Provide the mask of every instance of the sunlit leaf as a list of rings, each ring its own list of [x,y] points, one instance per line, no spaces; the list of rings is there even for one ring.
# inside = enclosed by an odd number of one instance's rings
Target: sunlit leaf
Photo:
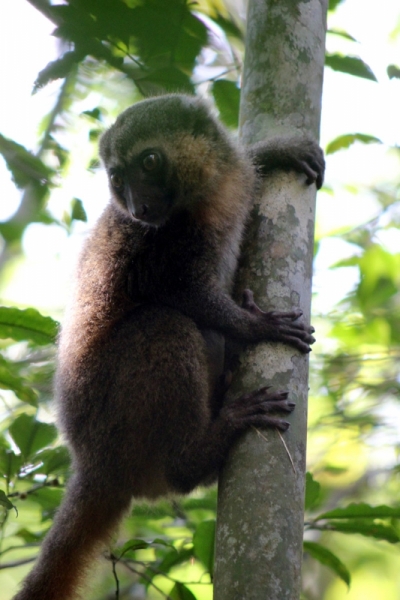
[[[47,475],[54,475],[65,474],[69,466],[71,461],[69,452],[65,446],[58,446],[55,448],[45,449],[38,454],[37,458],[43,463],[37,470],[38,473],[43,473]]]
[[[387,73],[390,79],[396,78],[400,78],[400,69],[398,66],[394,65],[389,65],[387,68]]]
[[[215,493],[211,494],[208,490],[208,494],[201,498],[183,498],[181,502],[183,507],[185,511],[196,510],[210,510],[215,511],[217,504],[217,496]]]
[[[36,391],[31,387],[27,386],[23,378],[13,374],[10,370],[10,364],[0,355],[0,388],[13,391],[20,400],[36,406],[38,395]]]
[[[192,559],[193,559],[193,548],[186,548],[182,550],[178,550],[173,549],[165,555],[158,565],[158,571],[163,573],[167,573],[174,567],[180,564],[186,563]]]
[[[0,306],[0,338],[10,338],[19,341],[26,340],[41,345],[52,343],[55,341],[58,329],[58,323],[50,317],[41,315],[36,309],[30,308],[23,310],[13,307],[8,307]]]
[[[41,422],[35,419],[35,417],[27,414],[21,414],[11,425],[8,429],[13,440],[20,450],[25,460],[32,458],[38,450],[50,445],[54,441],[57,436],[57,431],[54,425]]]
[[[235,82],[224,80],[218,80],[213,83],[212,91],[217,107],[220,113],[220,117],[223,122],[230,127],[237,128],[238,125],[239,113],[240,91]]]
[[[328,567],[333,571],[349,586],[350,586],[351,577],[349,571],[339,558],[325,547],[317,543],[306,541],[303,543],[304,551],[322,564]]]
[[[42,510],[42,521],[53,518],[56,511],[61,503],[64,493],[62,489],[53,487],[48,487],[46,486],[35,491],[29,495],[29,500],[32,500],[40,506]]]
[[[336,518],[341,519],[358,518],[400,518],[400,507],[392,507],[385,505],[374,506],[364,503],[352,503],[346,507],[339,508],[323,513],[317,517],[318,520],[327,518],[332,519]]]
[[[369,66],[360,58],[352,56],[344,56],[337,54],[331,54],[327,53],[325,59],[325,65],[333,69],[333,70],[374,81],[377,81],[376,77]]]
[[[395,296],[398,290],[398,275],[400,267],[400,255],[396,255],[392,254],[377,244],[373,244],[367,248],[359,260],[359,266],[361,279],[356,291],[358,300],[363,308],[380,307],[391,298]]]
[[[345,0],[329,0],[328,9],[331,11],[335,10],[339,4],[343,2]]]
[[[320,484],[314,480],[312,475],[309,471],[306,474],[305,503],[305,509],[307,510],[311,508],[316,502],[319,496],[320,492]]]
[[[217,23],[217,24],[225,33],[228,37],[232,37],[244,41],[244,33],[242,29],[238,26],[231,15],[224,17],[221,13],[217,12],[217,16],[213,17],[213,21]]]
[[[14,508],[14,506],[7,496],[3,490],[0,490],[0,505],[4,507],[5,509],[10,510],[13,508]]]
[[[73,220],[77,220],[85,222],[87,222],[87,215],[82,202],[80,199],[76,198],[75,197],[72,201],[71,219]]]
[[[196,600],[196,598],[192,592],[183,584],[179,582],[177,582],[169,593],[168,595],[171,600]]]
[[[53,169],[44,164],[39,158],[35,156],[23,146],[7,138],[0,134],[0,152],[3,156],[7,166],[11,172],[14,181],[19,188],[23,188],[33,181],[41,183],[49,182],[54,173]]]
[[[334,29],[328,29],[327,32],[329,34],[335,35],[343,38],[348,40],[356,42],[357,40],[347,32],[342,30]]]
[[[90,110],[83,111],[81,114],[91,118],[92,119],[96,120],[101,122],[103,119],[103,112],[101,108],[99,107],[95,107],[94,109]]]
[[[121,558],[127,554],[128,552],[132,552],[137,550],[149,548],[150,544],[144,540],[140,539],[131,539],[126,542],[119,551],[120,554],[119,554]]]
[[[151,545],[160,545],[168,548],[172,548],[175,552],[177,552],[176,548],[169,542],[161,538],[156,538],[152,540]]]
[[[76,69],[77,64],[82,61],[85,55],[83,52],[74,51],[67,51],[61,58],[54,61],[49,62],[47,66],[40,71],[34,84],[33,93],[35,93],[50,82],[60,78],[64,78],[74,69]]]
[[[92,143],[93,142],[97,141],[102,134],[104,132],[100,129],[91,129],[89,132],[89,139]]]
[[[211,520],[207,521],[204,521],[197,526],[193,538],[194,552],[196,556],[204,565],[211,574],[213,573],[214,557],[215,533],[215,520]]]
[[[359,534],[365,536],[387,541],[391,543],[396,543],[400,541],[399,535],[394,528],[388,525],[376,523],[372,520],[361,520],[354,519],[346,521],[329,521],[325,528],[331,531],[335,531],[347,534]]]
[[[26,528],[21,528],[14,534],[18,537],[22,539],[28,544],[32,544],[40,542],[45,536],[46,535],[46,531],[42,532],[33,532]]]
[[[357,133],[352,134],[348,134],[339,136],[333,140],[327,145],[326,150],[326,154],[332,154],[340,150],[349,148],[353,144],[357,141],[366,144],[376,143],[381,144],[382,142],[380,139],[374,136],[365,134]]]
[[[3,474],[8,484],[9,484],[19,472],[22,464],[22,459],[21,455],[17,455],[13,450],[6,446],[2,446],[0,449],[0,473]]]

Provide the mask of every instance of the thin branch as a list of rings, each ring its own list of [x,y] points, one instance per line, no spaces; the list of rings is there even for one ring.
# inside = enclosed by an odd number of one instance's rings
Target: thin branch
[[[18,561],[0,564],[0,570],[17,567],[36,561],[36,557],[32,557],[34,558],[22,559]]]
[[[162,595],[164,596],[166,600],[172,600],[172,598],[162,590],[153,582],[152,578],[141,572],[136,569],[128,564],[127,563],[126,561],[121,561],[129,571],[130,571],[146,581],[157,591]]]
[[[112,564],[112,571],[114,578],[116,587],[115,592],[115,600],[119,600],[120,594],[120,586],[118,576],[116,570],[116,565],[118,561],[118,559],[112,554],[111,553],[110,557]]]
[[[131,563],[138,564],[152,571],[154,574],[159,575],[164,577],[173,583],[182,583],[185,585],[210,585],[211,581],[207,582],[199,581],[182,581],[174,578],[168,574],[160,570],[149,562],[145,562],[132,559],[125,559],[126,563],[130,562]],[[210,575],[206,570],[201,577],[205,575]]]
[[[115,42],[111,40],[108,40],[108,43],[112,46],[113,46],[117,49],[122,52],[136,64],[143,70],[145,70],[145,65],[143,64],[137,59],[127,50],[125,50],[122,48]]]
[[[59,484],[59,482],[57,478],[38,484],[27,490],[23,492],[22,493],[17,491],[12,493],[8,494],[8,498],[19,497],[21,497],[21,494],[25,495],[29,495],[35,493],[35,492],[44,488],[49,487],[63,488],[64,486]]]
[[[195,83],[196,84],[193,85],[198,86],[205,83],[212,82],[217,80],[221,77],[231,72],[236,70],[236,66],[234,65],[230,67],[228,67],[223,71],[214,76]]]
[[[28,543],[24,545],[20,545],[10,546],[4,550],[3,549],[0,553],[0,557],[9,552],[10,551],[16,550],[20,551],[22,549],[31,548],[35,548],[40,546],[40,542],[38,541],[39,542],[34,542]],[[35,557],[34,559],[31,560],[35,560]]]

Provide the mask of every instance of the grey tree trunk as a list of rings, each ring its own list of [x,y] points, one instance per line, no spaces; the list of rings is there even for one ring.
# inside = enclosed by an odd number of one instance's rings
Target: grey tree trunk
[[[278,389],[287,389],[296,404],[289,431],[281,437],[276,430],[248,431],[236,444],[220,477],[219,488],[214,587],[214,600],[296,600],[300,597],[303,529],[308,373],[308,357],[282,344],[261,344],[243,352],[230,394],[234,396],[268,384]],[[319,129],[325,42],[327,0],[249,0],[245,65],[241,99],[240,132],[243,143],[248,144],[279,134],[308,133],[317,138]],[[289,310],[300,306],[308,323],[310,316],[315,194],[315,185],[306,187],[304,176],[278,172],[268,178],[262,197],[254,207],[238,283],[240,290],[248,287],[254,291],[255,299],[263,309]]]

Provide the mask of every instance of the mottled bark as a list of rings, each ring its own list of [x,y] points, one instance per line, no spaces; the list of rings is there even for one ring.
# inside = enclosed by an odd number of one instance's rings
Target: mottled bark
[[[247,349],[242,355],[231,391],[232,396],[267,384],[279,389],[288,389],[297,407],[290,417],[291,427],[281,438],[276,430],[248,431],[237,443],[220,478],[219,489],[214,600],[296,600],[300,597],[302,549],[308,377],[308,357],[286,346],[270,343]],[[250,0],[249,7],[245,65],[241,103],[241,139],[246,145],[279,134],[307,133],[317,138],[319,130],[327,4],[327,0]],[[261,198],[254,208],[238,282],[238,288],[250,287],[262,309],[290,310],[298,307],[303,310],[305,320],[309,323],[310,313],[315,197],[316,186],[305,186],[305,176],[278,172],[269,177]]]

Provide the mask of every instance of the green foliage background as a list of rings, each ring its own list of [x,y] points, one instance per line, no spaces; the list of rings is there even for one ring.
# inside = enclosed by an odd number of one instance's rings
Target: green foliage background
[[[304,600],[398,598],[400,594],[398,567],[400,540],[400,488],[396,423],[391,416],[399,411],[400,303],[400,254],[391,252],[379,241],[382,231],[399,228],[400,177],[369,190],[380,207],[374,218],[353,228],[343,228],[330,234],[347,242],[350,254],[333,268],[355,268],[359,276],[353,290],[328,314],[315,314],[313,320],[320,337],[311,365],[310,425],[305,524]],[[35,93],[54,80],[61,82],[54,105],[42,123],[37,154],[0,134],[0,151],[21,194],[21,205],[13,216],[0,224],[2,271],[11,275],[16,258],[21,256],[21,242],[28,226],[34,222],[56,227],[63,233],[72,236],[87,219],[85,205],[79,198],[72,198],[67,210],[52,210],[50,200],[71,167],[71,140],[78,128],[86,133],[91,153],[86,166],[91,174],[97,170],[96,142],[100,134],[123,108],[147,95],[176,90],[209,95],[228,128],[237,128],[240,78],[245,40],[243,22],[219,0],[205,0],[196,5],[182,0],[75,0],[54,7],[44,0],[28,0],[53,22],[63,51],[39,73],[33,89]],[[0,510],[2,517],[0,556],[0,586],[11,593],[12,579],[19,580],[31,565],[60,502],[69,473],[69,457],[51,421],[52,380],[58,322],[29,306],[29,292],[26,307],[0,306],[0,399],[2,406],[0,429]],[[215,524],[216,490],[198,490],[192,497],[150,505],[135,504],[96,575],[90,598],[113,598],[118,585],[120,598],[207,600],[212,598],[213,543]],[[371,68],[358,57],[336,53],[327,54],[326,67],[360,78],[376,80]],[[361,132],[349,132],[330,141],[326,153],[346,152],[352,144],[378,144],[381,140]],[[392,440],[391,450],[375,458],[378,447]],[[388,77],[399,78],[400,70],[397,65],[388,65]],[[91,109],[79,110],[83,99],[94,98]],[[331,35],[353,40],[347,33],[335,31]],[[329,2],[333,12],[341,0]],[[223,48],[218,41],[216,31],[224,40]],[[325,190],[334,197],[341,191]],[[359,582],[367,580],[370,592]],[[400,159],[398,147],[391,150]]]

